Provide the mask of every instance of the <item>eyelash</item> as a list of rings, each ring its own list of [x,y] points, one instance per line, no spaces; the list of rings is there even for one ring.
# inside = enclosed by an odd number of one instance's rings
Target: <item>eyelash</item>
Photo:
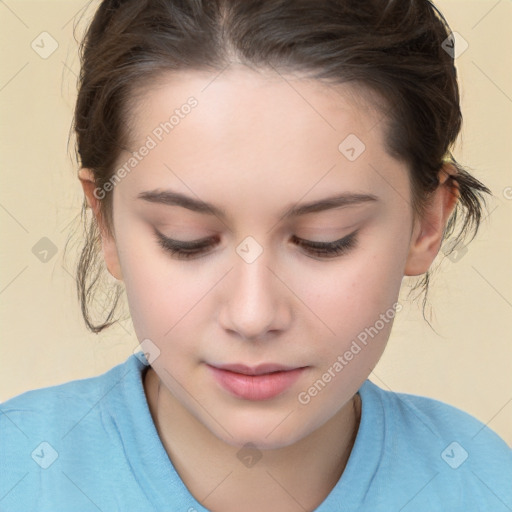
[[[309,241],[303,240],[295,236],[292,237],[294,242],[298,245],[304,248],[311,254],[324,259],[337,257],[346,254],[356,246],[358,230],[341,239],[331,242],[326,243]],[[161,247],[175,258],[187,260],[203,253],[212,245],[213,238],[198,241],[188,242],[182,242],[168,238],[155,230],[158,242]]]

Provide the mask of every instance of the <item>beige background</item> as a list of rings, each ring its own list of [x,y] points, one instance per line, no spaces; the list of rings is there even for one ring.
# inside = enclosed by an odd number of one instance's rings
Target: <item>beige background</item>
[[[0,3],[1,68],[0,73],[1,130],[0,219],[4,242],[1,247],[0,288],[0,320],[3,327],[0,362],[0,402],[27,390],[96,375],[125,360],[138,345],[129,320],[99,335],[90,334],[82,321],[73,278],[73,252],[63,261],[63,247],[81,203],[82,190],[76,177],[72,138],[69,153],[67,147],[78,74],[77,47],[72,35],[73,24],[89,1],[32,1],[8,0]],[[454,30],[462,35],[470,47],[456,59],[461,85],[464,128],[454,153],[460,162],[467,165],[495,192],[480,233],[459,261],[450,261],[441,251],[436,261],[441,264],[433,279],[430,298],[435,314],[431,322],[440,335],[429,329],[417,304],[407,304],[397,318],[386,353],[370,378],[383,388],[433,397],[456,406],[479,418],[512,445],[512,188],[511,154],[512,112],[512,82],[511,51],[512,3],[506,0],[492,1],[445,0],[436,2]],[[44,60],[30,46],[45,30],[59,43],[56,51]],[[44,264],[31,251],[42,237],[50,238],[58,252]],[[87,8],[82,28],[97,6],[96,0]]]

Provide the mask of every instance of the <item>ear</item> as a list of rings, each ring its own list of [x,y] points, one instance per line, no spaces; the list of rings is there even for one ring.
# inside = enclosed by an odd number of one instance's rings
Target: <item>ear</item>
[[[440,181],[437,189],[433,192],[423,218],[415,220],[409,251],[405,266],[404,275],[409,276],[415,276],[427,272],[439,251],[447,222],[455,207],[459,197],[459,190],[458,183],[454,180],[449,180],[449,167],[452,173],[457,172],[451,164],[447,164],[440,170]]]
[[[106,226],[102,217],[100,208],[102,195],[98,194],[93,172],[89,169],[82,167],[79,171],[78,176],[82,186],[88,206],[92,209],[99,229],[101,234],[102,249],[106,265],[109,272],[115,279],[122,280],[122,274],[116,244],[114,237],[107,232]]]

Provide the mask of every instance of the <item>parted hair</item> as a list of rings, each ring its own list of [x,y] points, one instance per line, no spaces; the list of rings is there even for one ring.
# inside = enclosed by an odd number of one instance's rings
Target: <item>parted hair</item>
[[[115,172],[119,154],[129,145],[132,105],[162,76],[184,70],[204,70],[218,73],[235,60],[255,69],[270,69],[283,73],[290,72],[327,83],[354,85],[381,114],[386,152],[406,164],[410,177],[411,207],[414,215],[422,215],[432,193],[438,187],[441,168],[450,174],[449,183],[459,196],[456,206],[445,228],[443,240],[450,239],[451,250],[468,237],[474,238],[481,223],[485,195],[492,192],[455,159],[451,151],[461,129],[462,121],[457,73],[453,56],[446,48],[454,45],[449,25],[440,11],[428,0],[105,0],[98,7],[80,42],[80,71],[73,123],[78,164],[93,171],[96,187],[102,187]],[[84,199],[81,210],[82,242],[76,269],[77,291],[85,324],[93,332],[98,333],[115,322],[123,287],[118,283],[107,283],[104,278],[107,271],[101,256],[100,228]],[[113,236],[111,190],[101,200],[99,217],[104,228]],[[413,289],[424,290],[423,311],[424,317],[430,272],[426,272]],[[102,318],[92,319],[92,307],[95,302]]]

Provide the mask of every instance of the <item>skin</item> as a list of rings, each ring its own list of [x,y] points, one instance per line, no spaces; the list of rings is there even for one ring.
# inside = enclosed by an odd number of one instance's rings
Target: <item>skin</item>
[[[192,94],[200,103],[114,189],[114,235],[103,229],[102,249],[109,272],[125,284],[133,325],[139,341],[149,338],[161,352],[145,375],[144,385],[151,414],[168,455],[191,493],[211,511],[260,510],[300,511],[316,509],[338,481],[349,457],[360,418],[361,405],[357,392],[382,355],[393,325],[391,320],[307,405],[299,403],[298,395],[318,380],[366,327],[372,326],[397,300],[403,276],[426,273],[439,250],[443,230],[458,198],[446,181],[447,167],[423,219],[413,218],[407,167],[384,152],[382,115],[364,102],[358,91],[347,86],[329,87],[318,82],[235,66],[218,76],[195,71],[167,77],[138,100],[133,111],[132,151],[139,149],[149,134]],[[243,363],[254,366],[265,361],[307,368],[292,387],[272,400],[254,401],[236,398],[215,383],[205,363]],[[379,200],[282,220],[279,214],[287,206],[317,200],[342,192],[374,194]],[[226,209],[227,219],[137,199],[138,193],[159,188],[177,191]],[[178,260],[160,247],[152,231],[153,226],[170,238],[186,241],[218,236],[218,243],[197,259]],[[344,255],[321,259],[295,244],[291,236],[322,242],[338,240],[358,228],[357,245]],[[352,163],[337,148],[351,132],[364,142],[366,150]],[[87,200],[102,228],[91,170],[81,169],[79,175]],[[235,250],[246,236],[252,236],[264,251],[254,262],[248,264]],[[245,467],[236,454],[249,441],[263,457],[252,467]],[[118,160],[119,167],[131,156],[125,151]]]

